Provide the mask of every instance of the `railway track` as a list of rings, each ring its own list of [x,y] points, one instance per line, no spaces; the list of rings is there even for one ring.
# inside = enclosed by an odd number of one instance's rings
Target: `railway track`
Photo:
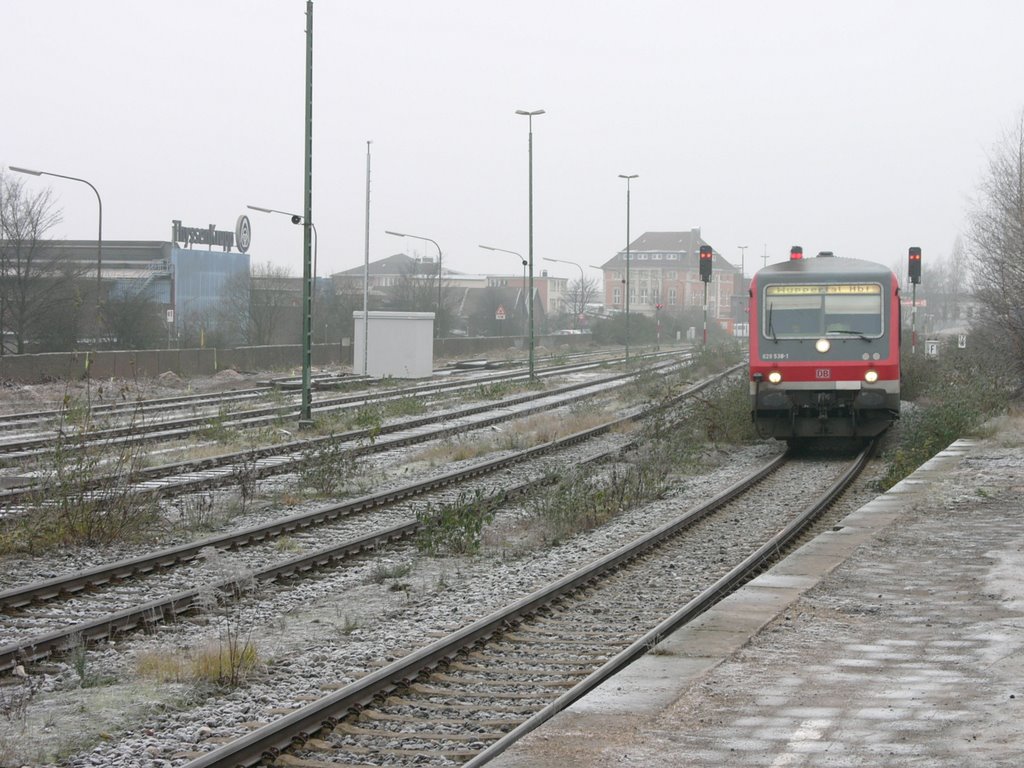
[[[299,405],[297,397],[290,397],[291,402],[279,402],[237,411],[230,410],[266,398],[271,394],[297,390],[297,383],[290,379],[275,379],[257,386],[239,390],[84,404],[83,409],[91,424],[102,418],[109,422],[121,421],[105,428],[91,430],[89,443],[95,445],[125,437],[138,441],[186,437],[211,418],[223,416],[225,424],[255,426],[279,419],[297,417]],[[313,403],[314,414],[323,415],[347,408],[409,396],[456,391],[477,385],[527,379],[529,375],[518,367],[514,370],[472,369],[452,369],[446,379],[374,391],[373,382],[360,376],[316,376],[312,382],[312,389],[317,392],[362,385],[362,391],[343,396],[322,397]],[[49,410],[0,415],[0,431],[33,430],[34,434],[0,440],[0,454],[5,462],[46,454],[58,439],[75,434],[75,427],[66,423],[69,411],[66,406]],[[571,356],[569,361],[545,366],[536,371],[536,377],[543,378],[620,362],[619,358],[603,353]],[[645,357],[649,360],[672,353],[648,353]],[[186,416],[174,417],[174,413],[186,411]]]
[[[869,459],[870,447],[851,462],[791,461],[784,455],[711,500],[628,545],[565,577],[310,704],[297,702],[291,712],[190,762],[187,768],[215,768],[269,764],[287,753],[282,765],[482,765],[657,644],[661,638],[691,620],[770,563],[847,488]],[[808,476],[814,473],[817,490],[808,505]],[[706,551],[719,552],[718,565],[709,567]],[[701,552],[699,569],[690,565]],[[757,485],[755,498],[744,495]]]
[[[236,411],[224,411],[225,405],[233,405],[265,395],[270,389],[237,394],[212,396],[190,402],[188,406],[193,415],[168,418],[155,417],[151,406],[140,402],[131,410],[124,410],[130,419],[124,424],[78,432],[72,427],[59,426],[47,432],[0,442],[0,456],[4,462],[10,463],[51,454],[60,446],[65,452],[109,447],[113,444],[124,445],[188,439],[208,429],[212,419],[222,427],[250,429],[275,424],[294,416],[297,407],[294,403],[265,405]],[[321,418],[372,404],[379,404],[404,398],[464,390],[481,384],[524,379],[526,374],[493,374],[473,381],[444,381],[373,392],[368,391],[320,399],[313,407],[314,413]],[[594,363],[574,366],[561,366],[539,374],[549,376],[592,368]],[[173,410],[180,411],[180,406],[175,405]],[[157,404],[157,412],[164,406]]]
[[[82,616],[82,608],[68,605],[56,615],[65,620],[57,629],[41,629],[55,615],[43,604],[82,593],[95,594],[97,590],[151,574],[163,573],[194,560],[209,550],[233,550],[267,542],[279,537],[376,509],[443,488],[487,476],[608,433],[622,424],[647,417],[654,408],[618,418],[559,440],[409,485],[241,530],[39,582],[15,587],[0,593],[0,609],[19,631],[5,630],[8,639],[0,651],[0,670],[10,671],[19,664],[35,661],[83,643],[92,643],[141,626],[147,627],[195,609],[200,597],[211,590],[229,592],[236,586],[230,579],[179,590],[164,588],[164,597],[129,606],[102,611],[98,616],[68,624],[66,616]],[[260,567],[249,564],[248,572],[256,581],[272,581],[332,564],[416,533],[420,525],[405,519],[354,538],[344,538],[338,543]],[[493,502],[548,481],[546,471],[540,471],[535,479],[510,484],[505,479]],[[730,370],[679,393],[674,402],[679,402],[729,374]],[[610,452],[592,457],[590,461],[606,460]]]
[[[307,462],[316,451],[345,444],[351,445],[349,456],[360,456],[445,437],[514,419],[608,391],[630,381],[636,374],[631,371],[558,387],[544,392],[532,392],[494,402],[489,402],[400,421],[379,427],[361,429],[339,434],[297,440],[199,459],[137,469],[128,473],[77,480],[74,490],[79,493],[92,491],[109,494],[134,494],[160,498],[258,480],[293,471]],[[45,501],[46,480],[0,490],[0,509],[26,500]],[[667,370],[689,360],[687,354],[681,360],[658,364],[654,370]]]

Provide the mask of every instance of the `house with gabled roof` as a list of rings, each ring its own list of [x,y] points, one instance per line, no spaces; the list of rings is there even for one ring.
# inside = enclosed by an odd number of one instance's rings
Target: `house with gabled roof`
[[[699,254],[701,246],[710,245],[702,238],[700,228],[687,231],[669,231],[645,232],[629,244],[629,312],[654,316],[658,310],[675,314],[691,309],[703,309],[704,285],[699,276]],[[712,281],[707,285],[708,311],[711,318],[725,322],[737,316],[733,303],[742,295],[743,283],[740,271],[713,248]],[[611,311],[625,311],[625,301],[627,250],[623,248],[602,265],[605,305]]]

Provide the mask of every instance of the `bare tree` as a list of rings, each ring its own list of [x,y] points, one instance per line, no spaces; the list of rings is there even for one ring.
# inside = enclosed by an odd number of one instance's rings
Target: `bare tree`
[[[987,175],[982,180],[979,193],[970,213],[969,240],[972,260],[975,297],[983,307],[983,322],[999,332],[990,336],[1001,340],[1002,353],[1018,380],[1024,377],[1024,229],[1024,111],[1015,126],[992,151]]]
[[[962,237],[958,236],[955,240],[950,256],[940,260],[929,259],[923,286],[927,303],[927,311],[926,316],[930,316],[937,329],[946,328],[960,325],[963,318],[965,303],[969,296],[965,281],[967,266],[965,262],[965,247]]]
[[[352,339],[354,332],[353,312],[361,310],[363,306],[363,294],[362,279],[355,280],[347,277],[335,275],[321,284],[317,289],[313,317],[313,331],[314,341],[323,343],[336,342],[344,338]],[[379,305],[379,298],[372,293],[368,297],[368,310],[377,310]]]
[[[19,180],[0,174],[0,325],[5,343],[7,333],[11,334],[15,351],[22,354],[29,340],[40,341],[44,349],[72,345],[76,340],[79,317],[78,309],[83,305],[79,282],[80,270],[76,270],[69,261],[55,257],[47,233],[61,221],[61,213],[56,207],[49,188],[31,195]]]
[[[566,297],[569,309],[573,315],[573,322],[574,328],[578,324],[580,316],[584,314],[586,305],[594,302],[599,295],[599,286],[596,279],[589,277],[579,279],[570,283]]]
[[[451,299],[451,286],[442,280],[439,290],[437,271],[423,271],[419,263],[412,263],[403,269],[396,284],[391,292],[392,309],[415,312],[436,312],[435,328],[439,336],[451,326],[449,303]],[[440,293],[442,304],[438,308],[438,297]]]
[[[228,291],[227,308],[244,331],[243,335],[251,345],[267,345],[279,342],[284,322],[294,311],[294,307],[301,306],[301,281],[292,277],[289,268],[268,262],[253,264],[250,276],[243,276],[235,280]]]

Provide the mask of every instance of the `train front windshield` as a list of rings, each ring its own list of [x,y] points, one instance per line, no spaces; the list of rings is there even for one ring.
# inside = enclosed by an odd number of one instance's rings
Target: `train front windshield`
[[[883,332],[882,293],[880,284],[831,284],[825,285],[793,284],[789,285],[769,285],[765,287],[762,309],[762,336],[767,339],[817,338],[830,335],[835,336],[851,335],[869,338],[880,338]]]

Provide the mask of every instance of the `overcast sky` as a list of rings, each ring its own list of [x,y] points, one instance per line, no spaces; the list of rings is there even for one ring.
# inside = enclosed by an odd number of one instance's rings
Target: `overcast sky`
[[[818,1],[556,0],[316,0],[314,6],[313,219],[320,234],[319,273],[361,266],[364,256],[366,140],[372,140],[370,259],[401,253],[434,255],[431,244],[384,235],[390,229],[431,237],[443,248],[445,266],[459,271],[520,273],[516,257],[480,250],[478,243],[527,253],[528,124],[515,110],[547,110],[534,119],[534,251],[537,270],[575,279],[575,267],[541,261],[547,257],[600,265],[626,244],[626,189],[618,174],[639,174],[632,184],[631,234],[701,228],[704,239],[735,264],[746,244],[746,272],[787,256],[790,245],[901,265],[909,245],[922,246],[926,260],[949,255],[991,150],[1024,110],[1024,4],[1018,0]],[[274,261],[301,275],[302,232],[285,218],[245,210],[248,204],[302,212],[303,202],[305,0],[0,0],[0,70],[3,74],[0,162],[89,179],[102,194],[104,240],[169,240],[172,222],[231,230],[239,213],[251,214],[253,261]],[[32,187],[51,185],[65,218],[54,235],[71,239],[95,238],[97,207],[92,191],[77,182],[21,176]]]

